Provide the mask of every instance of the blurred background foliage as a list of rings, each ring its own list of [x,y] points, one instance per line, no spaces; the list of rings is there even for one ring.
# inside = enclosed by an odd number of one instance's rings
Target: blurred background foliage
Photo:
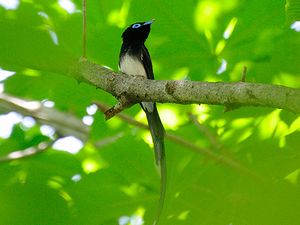
[[[40,154],[16,160],[0,160],[0,225],[30,224],[35,225],[57,224],[100,225],[151,224],[159,196],[159,177],[154,165],[149,133],[118,118],[106,122],[101,112],[95,113],[93,102],[102,102],[112,106],[116,100],[108,94],[63,75],[72,60],[82,56],[81,29],[82,23],[81,0],[0,0],[0,92],[22,99],[40,101],[46,106],[75,117],[91,127],[89,138],[85,140],[65,139]],[[166,205],[160,224],[212,225],[299,225],[300,195],[299,175],[300,171],[300,116],[277,109],[246,107],[224,113],[224,106],[158,104],[167,131],[198,147],[239,164],[221,163],[172,140],[166,140],[168,168],[168,187]],[[146,1],[134,0],[87,0],[87,47],[88,57],[97,63],[117,70],[118,58],[122,32],[126,26],[137,21],[144,21],[155,18],[151,33],[146,43],[151,54],[157,79],[188,79],[202,81],[240,81],[244,65],[249,69],[245,80],[252,82],[277,84],[300,88],[300,16],[300,2],[296,0],[187,0],[183,1],[151,0]],[[11,152],[35,146],[42,141],[58,138],[60,134],[50,127],[37,122],[32,117],[5,109],[4,103],[0,100],[0,159],[7,158]],[[137,105],[124,112],[140,121],[145,122],[145,117]]]

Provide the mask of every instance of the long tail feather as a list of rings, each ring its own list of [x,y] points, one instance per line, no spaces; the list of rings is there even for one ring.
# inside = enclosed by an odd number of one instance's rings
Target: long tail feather
[[[166,191],[167,175],[166,161],[164,143],[164,139],[165,131],[159,116],[155,103],[153,105],[153,110],[154,111],[150,112],[144,109],[145,112],[147,117],[148,123],[153,141],[154,147],[156,164],[160,170],[160,180],[161,178],[160,187],[160,197],[158,205],[157,212],[153,225],[157,225],[158,223],[163,209]]]

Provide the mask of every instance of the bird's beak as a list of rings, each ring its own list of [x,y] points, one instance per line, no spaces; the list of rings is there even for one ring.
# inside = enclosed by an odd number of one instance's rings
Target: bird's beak
[[[153,19],[149,21],[144,23],[143,25],[150,25],[156,20],[154,19]]]

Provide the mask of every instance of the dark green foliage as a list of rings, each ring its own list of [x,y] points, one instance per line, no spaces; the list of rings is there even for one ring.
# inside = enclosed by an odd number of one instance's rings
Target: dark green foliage
[[[158,104],[166,129],[187,141],[227,158],[238,162],[247,172],[227,164],[214,161],[203,155],[170,140],[166,139],[166,150],[168,166],[168,188],[165,209],[161,218],[161,225],[299,225],[300,185],[299,181],[300,167],[300,116],[286,111],[255,107],[240,108],[224,113],[222,106],[207,106]],[[156,0],[108,1],[88,0],[87,53],[90,59],[101,65],[105,65],[117,70],[118,58],[122,32],[125,26],[136,21],[144,21],[155,18],[147,45],[154,63],[154,70],[156,79],[188,79],[202,81],[240,81],[244,65],[249,69],[245,80],[252,82],[279,84],[300,89],[300,32],[291,29],[290,25],[300,18],[299,1],[257,0],[160,1]],[[116,118],[106,122],[98,111],[94,116],[94,121],[89,139],[81,151],[75,154],[49,149],[45,152],[32,157],[0,163],[0,225],[32,224],[116,225],[120,216],[141,215],[147,224],[151,224],[159,197],[159,177],[154,165],[153,152],[145,140],[145,131]],[[111,105],[116,102],[110,95],[87,84],[78,84],[75,79],[66,76],[69,67],[81,54],[81,13],[69,14],[54,1],[41,1],[21,1],[17,10],[5,10],[0,4],[0,68],[17,72],[15,75],[1,82],[4,86],[5,93],[22,98],[40,101],[46,99],[54,101],[56,109],[82,118],[86,113],[86,107],[96,101]],[[0,157],[4,156],[13,151],[25,149],[47,139],[40,133],[38,124],[27,130],[20,124],[16,124],[10,137],[0,139]],[[202,132],[188,118],[188,112],[193,112],[214,137],[218,144],[209,140],[207,132]],[[216,75],[223,58],[228,63],[226,72]],[[234,28],[230,37],[226,40],[223,35],[230,22]],[[139,108],[135,106],[124,112],[134,117],[138,114]],[[55,32],[58,38],[58,46],[52,41],[49,31]],[[76,8],[81,9],[81,1],[76,0]],[[73,181],[74,175],[80,175],[82,179]],[[38,12],[45,12],[49,17],[40,16]]]

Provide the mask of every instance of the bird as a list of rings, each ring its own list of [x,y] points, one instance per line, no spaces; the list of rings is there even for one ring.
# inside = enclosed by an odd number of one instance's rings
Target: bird
[[[148,79],[154,80],[154,76],[152,63],[149,52],[145,45],[145,42],[149,35],[151,25],[154,21],[153,19],[146,22],[137,22],[129,26],[122,34],[122,44],[119,57],[119,68],[124,74],[135,76],[142,76]],[[160,118],[155,102],[141,102],[140,104],[146,115],[153,143],[155,156],[155,162],[160,174],[160,197],[155,218],[153,224],[153,225],[157,225],[158,223],[163,209],[166,191],[167,175],[165,148],[164,142],[165,130]]]

